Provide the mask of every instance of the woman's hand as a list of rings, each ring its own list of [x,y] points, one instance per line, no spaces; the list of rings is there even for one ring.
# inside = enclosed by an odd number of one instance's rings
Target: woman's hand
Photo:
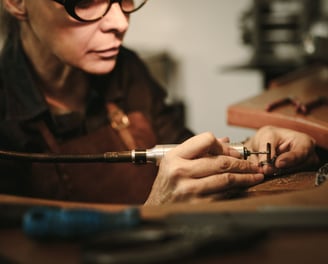
[[[318,164],[319,160],[317,155],[315,152],[315,140],[306,134],[289,129],[266,126],[257,131],[257,133],[244,145],[248,148],[254,151],[265,151],[268,141],[271,145],[271,158],[275,157],[273,160],[273,164],[263,166],[262,170],[264,174],[272,174],[286,170],[289,172],[297,170],[302,170]],[[266,161],[266,155],[260,155],[258,156],[252,155],[249,159],[255,163]]]
[[[168,152],[161,161],[158,174],[145,205],[157,205],[166,203],[181,202],[195,202],[207,200],[215,200],[221,197],[227,190],[240,187],[246,187],[262,182],[264,175],[258,172],[259,169],[257,165],[248,161],[229,156],[229,148],[227,144],[224,144],[225,139],[217,139],[210,133],[203,133],[189,139]]]

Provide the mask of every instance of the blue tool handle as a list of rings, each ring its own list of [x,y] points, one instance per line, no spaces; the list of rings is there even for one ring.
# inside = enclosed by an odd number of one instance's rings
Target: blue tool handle
[[[95,235],[101,232],[104,232],[131,228],[137,226],[141,221],[140,213],[138,208],[130,208],[117,212],[102,212],[94,210],[82,209],[63,209],[43,207],[35,207],[26,212],[23,218],[23,229],[24,233],[31,237],[38,238],[78,238]]]

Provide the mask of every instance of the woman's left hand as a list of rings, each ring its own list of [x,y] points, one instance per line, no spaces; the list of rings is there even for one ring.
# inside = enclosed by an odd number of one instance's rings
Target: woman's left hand
[[[267,143],[271,143],[271,152],[272,164],[266,164],[267,155],[252,155],[249,159],[260,164],[263,163],[262,169],[264,174],[271,174],[278,173],[285,170],[289,172],[299,170],[303,170],[318,165],[319,159],[315,151],[315,140],[306,134],[288,129],[269,126],[265,126],[257,131],[257,133],[244,145],[249,149],[255,151],[266,151]]]

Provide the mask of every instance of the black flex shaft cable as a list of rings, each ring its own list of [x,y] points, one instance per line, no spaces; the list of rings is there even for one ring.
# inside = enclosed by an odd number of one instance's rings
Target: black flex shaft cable
[[[173,148],[177,146],[173,144],[167,145],[157,145],[150,149],[138,149],[126,151],[111,152],[107,152],[99,154],[66,154],[44,153],[27,153],[21,152],[0,150],[0,159],[2,159],[35,162],[62,163],[79,163],[102,162],[112,163],[123,162],[131,162],[136,164],[155,163],[158,165],[165,154]],[[248,150],[243,144],[231,144],[231,147],[240,153],[241,157],[245,159],[250,155],[267,154],[267,163],[272,162],[271,155],[271,144],[267,143],[267,152],[256,152]]]
[[[133,162],[131,151],[112,152],[108,152],[100,154],[64,154],[42,153],[26,153],[22,152],[8,151],[0,150],[0,159],[13,160],[33,162],[40,162],[57,163],[55,162],[68,163],[105,162],[109,163],[120,162]]]

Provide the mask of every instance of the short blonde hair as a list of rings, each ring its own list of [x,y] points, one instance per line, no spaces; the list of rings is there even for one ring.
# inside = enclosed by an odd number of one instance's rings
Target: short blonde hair
[[[2,47],[6,40],[10,37],[17,37],[19,33],[19,24],[16,18],[13,16],[5,9],[3,0],[0,0],[0,52],[2,48]]]

